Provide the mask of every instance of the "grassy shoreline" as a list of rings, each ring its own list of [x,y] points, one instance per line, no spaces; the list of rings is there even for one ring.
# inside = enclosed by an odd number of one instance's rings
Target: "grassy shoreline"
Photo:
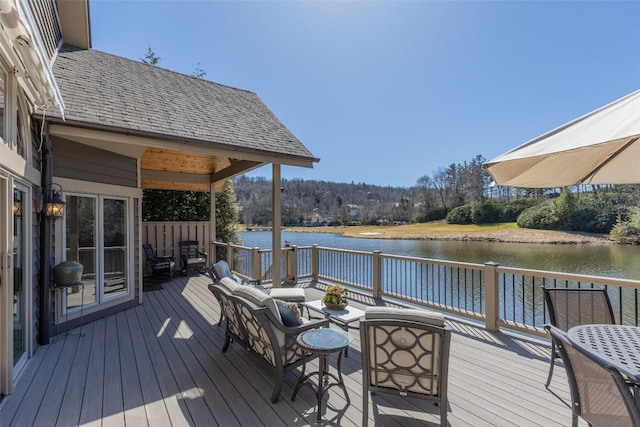
[[[606,234],[600,234],[544,230],[523,229],[518,227],[516,223],[506,223],[483,225],[455,225],[447,224],[444,220],[426,223],[391,226],[352,226],[330,227],[286,227],[282,230],[298,232],[312,232],[335,233],[348,237],[384,239],[437,240],[478,241],[520,243],[559,244],[614,244]],[[259,228],[263,230],[269,228]],[[244,226],[241,230],[245,230]]]

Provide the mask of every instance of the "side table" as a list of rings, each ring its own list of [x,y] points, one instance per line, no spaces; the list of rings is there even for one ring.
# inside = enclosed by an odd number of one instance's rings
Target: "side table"
[[[320,328],[306,331],[297,336],[297,343],[301,349],[306,350],[303,354],[303,363],[301,373],[291,398],[293,402],[300,388],[305,385],[310,387],[315,393],[317,400],[317,422],[321,422],[322,406],[322,401],[325,393],[333,386],[338,386],[343,389],[348,404],[350,404],[350,399],[342,377],[341,368],[342,356],[354,338],[347,332],[335,329],[327,328]],[[307,352],[315,353],[319,355],[318,364],[318,382],[316,386],[310,380],[312,376],[316,374],[315,371],[305,375],[307,356]],[[338,352],[337,369],[337,376],[329,371],[329,358],[331,354]],[[329,384],[329,378],[331,378],[335,381]]]
[[[81,289],[80,317],[80,324],[79,335],[84,337],[84,333],[82,332],[83,322],[83,314],[84,296],[84,292],[85,286],[84,282],[78,282],[73,284],[65,285],[55,285],[54,287],[55,291],[58,296],[59,300],[62,301],[62,295],[65,290],[80,287]],[[65,317],[65,323],[68,322],[68,310],[66,310]],[[56,335],[58,335],[58,325],[56,322]],[[70,332],[67,329],[67,336]]]

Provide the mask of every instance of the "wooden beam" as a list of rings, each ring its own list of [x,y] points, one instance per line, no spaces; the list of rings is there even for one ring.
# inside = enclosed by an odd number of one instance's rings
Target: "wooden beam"
[[[210,183],[210,174],[183,173],[179,172],[174,172],[151,170],[141,169],[141,179],[144,181],[166,181],[187,184],[192,184],[203,185],[207,188]]]
[[[244,173],[261,166],[265,164],[255,161],[239,160],[231,159],[230,166],[211,174],[211,182],[216,182],[228,179],[239,174]]]

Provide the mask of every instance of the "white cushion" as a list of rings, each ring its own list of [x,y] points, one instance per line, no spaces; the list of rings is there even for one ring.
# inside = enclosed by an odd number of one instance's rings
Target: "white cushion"
[[[232,293],[241,285],[231,278],[227,277],[224,277],[218,281],[219,285],[223,286],[224,287]]]
[[[305,297],[305,293],[304,289],[300,288],[271,288],[267,293],[274,298],[279,299],[284,301],[300,303],[306,301]]]
[[[365,311],[365,319],[393,319],[419,322],[441,327],[445,325],[445,318],[441,313],[420,309],[401,308],[389,307],[367,307]]]
[[[250,301],[256,305],[260,307],[264,307],[268,308],[277,320],[281,321],[279,311],[273,298],[264,292],[255,288],[251,286],[239,286],[232,292],[236,295],[244,298]]]

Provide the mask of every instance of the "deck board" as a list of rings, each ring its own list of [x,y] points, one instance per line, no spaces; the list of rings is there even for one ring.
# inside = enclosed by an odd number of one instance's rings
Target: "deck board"
[[[217,327],[220,308],[207,287],[208,279],[204,276],[178,277],[164,284],[164,289],[144,293],[144,304],[84,326],[85,337],[59,335],[49,345],[40,347],[25,368],[13,394],[4,399],[0,408],[0,426],[54,425],[121,426],[295,426],[314,425],[316,417],[315,397],[310,389],[302,388],[295,401],[289,400],[300,371],[296,370],[285,375],[281,399],[274,405],[270,400],[273,376],[268,365],[233,343],[225,354],[220,351],[224,341],[224,327]],[[448,421],[451,426],[503,426],[522,425],[563,426],[571,424],[571,412],[566,404],[570,399],[565,372],[560,363],[556,368],[550,391],[544,388],[548,368],[549,346],[547,341],[502,332],[491,333],[474,323],[447,318],[453,330],[450,361]],[[343,358],[343,376],[351,401],[349,406],[341,389],[333,387],[324,401],[323,425],[360,426],[362,416],[362,380],[359,330],[352,328],[353,341],[348,357]],[[371,398],[368,417],[371,425],[388,426],[423,426],[439,424],[439,409],[430,402],[381,394]],[[309,299],[321,298],[323,285],[302,284]],[[361,308],[376,303],[370,296],[354,294],[352,304]],[[336,367],[336,356],[331,355],[332,370]],[[317,360],[306,369],[317,369]]]

